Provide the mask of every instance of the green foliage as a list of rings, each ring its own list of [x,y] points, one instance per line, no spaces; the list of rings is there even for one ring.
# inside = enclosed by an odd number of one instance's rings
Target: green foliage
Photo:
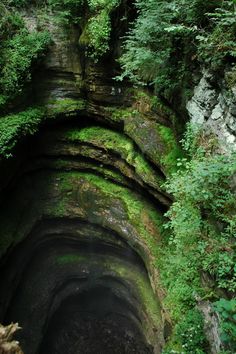
[[[90,56],[96,59],[97,58],[104,54],[109,48],[109,43],[111,28],[110,17],[107,11],[106,10],[102,10],[101,12],[94,16],[89,19],[86,29],[86,34],[88,38],[88,42],[89,52]]]
[[[70,24],[71,22],[73,23],[77,23],[81,20],[82,9],[86,1],[82,0],[48,0],[49,7],[54,11],[56,12],[59,20],[66,25]]]
[[[34,32],[30,33],[26,30],[22,30],[3,44],[4,46],[1,52],[0,66],[1,70],[0,87],[2,98],[6,100],[10,97],[11,99],[20,94],[26,82],[30,81],[31,77],[32,66],[39,57],[44,53],[50,42],[50,36],[48,32]]]
[[[181,247],[176,247],[176,241],[172,234],[165,241],[162,248],[163,254],[158,260],[158,266],[161,270],[160,274],[162,283],[167,290],[167,294],[165,300],[164,299],[165,306],[170,312],[173,319],[177,322],[181,320],[185,313],[195,305],[196,301],[196,294],[202,294],[202,289],[200,281],[200,273],[199,275],[200,263],[199,258],[195,249],[191,246],[186,247],[185,249],[181,249]],[[191,229],[188,233],[191,234]]]
[[[22,17],[15,10],[11,9],[3,3],[1,4],[0,5],[0,36],[2,43],[3,44],[5,40],[9,39],[21,29],[24,27],[24,23]]]
[[[214,13],[208,13],[209,17],[211,20],[213,28],[211,32],[204,31],[196,37],[200,42],[198,49],[199,58],[214,69],[216,70],[220,67],[225,64],[225,59],[230,58],[236,58],[236,44],[235,40],[236,34],[236,13],[235,6],[232,1],[223,1],[222,7],[216,9]]]
[[[236,299],[227,300],[225,299],[221,299],[215,303],[215,308],[218,313],[219,313],[221,321],[222,339],[224,341],[228,348],[235,352],[236,348]]]
[[[112,10],[116,8],[119,4],[121,0],[114,0],[110,1],[106,0],[88,0],[88,4],[90,16],[84,30],[82,37],[85,37],[87,40],[87,54],[91,57],[96,61],[104,54],[109,50],[109,43],[111,31],[111,23],[110,14]]]
[[[207,347],[207,343],[206,338],[204,331],[204,323],[203,318],[201,314],[198,310],[194,309],[188,311],[184,317],[177,325],[175,330],[176,334],[176,338],[182,345],[183,350],[187,353],[198,354],[203,354],[207,352],[202,350],[202,349]]]
[[[136,83],[142,84],[149,83],[154,84],[156,91],[161,93],[166,96],[172,91],[176,89],[178,85],[177,78],[183,79],[184,72],[181,61],[185,55],[185,50],[194,36],[195,28],[182,22],[187,7],[185,1],[161,1],[151,0],[147,1],[141,0],[137,0],[136,5],[139,11],[139,15],[132,29],[127,36],[125,42],[124,53],[120,61],[123,71],[121,79],[126,76]]]
[[[109,11],[110,11],[114,8],[119,4],[120,0],[88,0],[88,2],[89,8],[93,11],[97,11],[101,9],[105,9],[105,8]]]
[[[6,104],[10,102],[21,93],[26,83],[30,81],[33,68],[37,61],[45,52],[50,42],[50,37],[48,32],[34,32],[30,33],[25,27],[23,18],[15,8],[17,6],[23,6],[24,2],[6,0],[0,4],[0,37],[1,41],[0,54],[0,106],[2,110]]]
[[[11,152],[14,147],[19,140],[21,138],[27,135],[32,135],[37,131],[38,127],[42,120],[43,116],[43,111],[40,109],[34,108],[30,108],[25,111],[15,114],[9,115],[0,119],[0,129],[1,133],[0,140],[0,157],[8,158],[8,157],[12,156]]]
[[[154,85],[156,91],[168,99],[173,99],[173,95],[191,86],[190,74],[197,66],[197,59],[202,60],[211,66],[222,64],[226,57],[235,57],[235,13],[234,6],[232,1],[223,1],[212,0],[207,2],[202,0],[194,0],[190,2],[187,0],[136,0],[136,6],[138,10],[138,18],[134,23],[132,28],[125,39],[124,52],[120,60],[123,72],[119,79],[126,77],[139,84],[149,84]],[[216,9],[219,5],[220,9]]]
[[[182,150],[176,141],[176,138],[174,134],[173,129],[170,128],[160,124],[157,124],[157,129],[160,136],[165,145],[165,150],[166,150],[164,154],[161,158],[160,161],[161,163],[164,167],[167,175],[169,175],[177,170],[177,160],[183,156]]]
[[[170,219],[169,227],[173,230],[173,236],[172,241],[175,246],[176,251],[186,254],[192,249],[194,250],[196,265],[200,266],[199,271],[206,271],[214,278],[218,287],[231,291],[236,291],[236,270],[234,265],[236,260],[232,242],[235,236],[236,229],[235,206],[235,197],[231,187],[231,177],[236,171],[236,158],[235,153],[229,156],[209,154],[209,156],[202,146],[195,153],[190,161],[185,160],[179,161],[179,165],[182,169],[172,176],[166,185],[168,192],[174,194],[175,200],[167,215]],[[185,139],[185,148],[189,142]],[[192,152],[192,146],[188,149]],[[193,142],[197,139],[194,137]]]
[[[110,1],[106,0],[79,0],[81,1],[73,0],[49,0],[49,4],[53,10],[57,11],[57,17],[67,25],[73,23],[80,25],[82,30],[82,34],[79,41],[81,45],[85,46],[87,50],[87,54],[94,59],[97,60],[108,51],[111,29],[110,12],[120,4],[120,0],[114,0]]]
[[[120,4],[120,0],[114,0],[110,1],[106,0],[56,0],[38,1],[34,0],[33,5],[39,6],[46,3],[49,8],[54,11],[56,20],[66,28],[72,24],[80,27],[82,34],[79,42],[86,47],[86,53],[95,60],[97,60],[108,51],[111,31],[111,22],[110,15],[113,10]],[[13,21],[15,14],[17,14],[16,9],[22,8],[33,4],[29,0],[5,0],[2,6],[4,15],[3,18],[4,22],[3,27],[8,28]],[[0,31],[1,29],[1,20],[0,22]],[[13,32],[11,26],[11,34]]]
[[[179,170],[170,177],[165,184],[167,191],[174,196],[174,202],[166,215],[170,221],[165,226],[171,231],[171,235],[165,244],[159,266],[161,270],[162,281],[168,291],[165,302],[177,324],[177,335],[182,327],[181,323],[189,323],[184,317],[196,302],[196,297],[214,293],[217,288],[222,289],[230,295],[236,291],[236,257],[235,253],[236,213],[234,182],[234,178],[236,171],[236,157],[234,153],[227,155],[220,155],[216,153],[217,147],[215,138],[209,133],[205,132],[197,126],[189,125],[182,143],[188,157],[178,161]],[[234,341],[235,329],[235,322],[228,320],[234,318],[231,311],[222,321],[223,338],[229,338],[225,341]],[[187,346],[183,348],[185,353],[205,353],[203,344],[197,343],[195,349],[190,347],[195,341],[182,343]],[[201,278],[202,273],[207,273],[212,280],[212,284],[203,285]],[[227,300],[221,300],[218,312],[223,312],[222,307],[228,305]],[[182,330],[184,340],[186,332],[186,342],[188,330]],[[235,303],[230,301],[230,305],[235,311]],[[181,335],[177,341],[181,341]],[[200,334],[196,337],[201,338]]]
[[[199,28],[203,28],[208,26],[209,24],[209,18],[207,14],[216,11],[214,10],[222,5],[222,0],[211,0],[207,1],[199,0],[195,0],[193,1],[192,1],[187,10],[187,17],[186,19],[189,24],[191,24],[199,26]]]
[[[10,5],[17,8],[22,8],[26,6],[29,2],[29,0],[11,0],[9,1],[9,5]]]

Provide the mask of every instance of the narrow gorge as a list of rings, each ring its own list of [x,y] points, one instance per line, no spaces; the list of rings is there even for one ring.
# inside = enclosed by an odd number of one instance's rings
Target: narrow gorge
[[[20,348],[3,333],[11,323],[18,323],[21,328],[14,337],[25,354],[105,354],[235,353],[235,246],[234,241],[236,226],[235,189],[236,103],[234,54],[221,74],[193,61],[188,68],[192,74],[191,81],[188,71],[176,93],[167,94],[158,92],[151,77],[145,81],[140,73],[142,84],[129,74],[124,52],[132,57],[125,46],[133,49],[131,28],[137,29],[146,13],[155,17],[156,6],[161,14],[163,2],[150,1],[150,8],[141,1],[50,1],[3,1],[0,30],[4,45],[0,50],[1,61],[0,98],[1,115],[0,124],[0,321],[0,353],[21,353]],[[177,60],[186,60],[177,56],[181,46],[181,31],[174,40]],[[185,128],[189,120],[199,127],[196,134]],[[176,79],[173,64],[169,64],[170,76]],[[200,154],[189,157],[190,140],[192,149]],[[227,305],[227,317],[222,316],[224,300]],[[182,20],[170,19],[170,27]],[[224,332],[224,317],[230,325]],[[227,11],[236,11],[232,1],[232,9],[228,3]],[[138,66],[131,69],[138,73]],[[213,189],[221,185],[220,191]]]

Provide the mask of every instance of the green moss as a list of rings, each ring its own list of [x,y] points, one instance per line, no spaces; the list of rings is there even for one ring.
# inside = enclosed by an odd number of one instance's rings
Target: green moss
[[[64,254],[66,255],[61,255],[56,258],[56,263],[60,265],[73,264],[73,263],[84,264],[90,264],[97,268],[102,267],[107,272],[111,273],[121,279],[127,282],[135,288],[135,292],[140,301],[142,306],[142,310],[144,310],[148,317],[152,321],[152,325],[159,325],[161,317],[160,310],[160,305],[156,297],[153,292],[148,279],[145,272],[141,272],[139,268],[135,266],[131,267],[129,261],[124,261],[109,255],[105,256],[101,255],[94,257],[82,254]],[[144,323],[147,331],[150,324],[150,322]]]
[[[96,171],[100,174],[106,179],[119,183],[123,184],[127,184],[123,175],[118,172],[112,170],[103,165],[99,166],[88,162],[82,163],[84,162],[78,162],[78,164],[74,164],[73,162],[71,166],[70,167],[70,163],[66,158],[65,160],[61,159],[58,159],[54,161],[50,161],[50,166],[51,168],[55,168],[60,170],[63,169],[80,170],[92,170]]]
[[[158,111],[159,112],[163,114],[161,115],[168,116],[172,113],[170,109],[165,106],[158,96],[154,95],[151,95],[144,91],[140,89],[136,89],[133,93],[133,96],[136,104],[138,104],[140,108],[140,111],[142,111],[142,107],[145,111],[148,111],[149,113]]]
[[[157,256],[158,250],[158,241],[160,237],[160,230],[163,230],[164,219],[161,213],[158,212],[154,206],[139,197],[136,193],[131,191],[127,188],[114,184],[109,181],[107,181],[100,177],[91,174],[77,173],[73,173],[69,175],[74,177],[72,178],[77,178],[82,177],[96,187],[100,189],[104,196],[107,196],[110,201],[118,199],[123,203],[128,215],[128,218],[132,224],[136,227],[140,234],[140,235],[147,244],[154,257]]]
[[[91,127],[87,127],[80,130],[71,130],[66,133],[67,137],[74,141],[89,142],[95,145],[100,146],[102,145],[105,149],[113,149],[120,150],[122,153],[127,155],[132,148],[132,141],[120,133],[113,131],[109,129],[96,126]]]
[[[119,152],[122,158],[129,164],[134,167],[137,174],[147,183],[157,188],[164,182],[155,172],[150,165],[142,155],[136,149],[132,140],[123,134],[109,129],[96,126],[91,127],[87,127],[80,130],[71,130],[66,133],[66,137],[74,141],[90,143],[96,146],[104,148],[104,149]]]
[[[0,129],[1,133],[0,138],[0,158],[7,158],[12,156],[12,151],[20,139],[24,138],[24,137],[29,135],[33,135],[37,132],[40,127],[41,123],[48,119],[57,118],[57,115],[62,114],[70,116],[79,111],[85,109],[85,101],[81,99],[82,100],[64,99],[59,99],[61,100],[51,101],[47,107],[32,107],[28,108],[24,111],[19,112],[15,114],[11,114],[0,118]]]
[[[91,173],[72,171],[68,172],[57,172],[58,180],[58,187],[65,196],[67,191],[68,192],[73,190],[73,183],[75,183],[81,179],[84,181],[88,181],[90,185],[96,187],[97,190],[100,190],[101,198],[105,198],[109,204],[116,200],[120,200],[123,204],[128,216],[128,218],[132,224],[136,227],[144,241],[146,241],[152,251],[158,250],[158,242],[160,235],[160,230],[163,230],[163,225],[165,220],[161,213],[158,212],[154,206],[143,199],[136,193],[123,186],[117,185],[108,180],[106,180],[102,177],[97,176]],[[66,204],[66,196],[65,198],[64,205]]]
[[[152,323],[156,325],[160,323],[161,316],[160,309],[160,305],[150,285],[148,280],[145,276],[145,274],[143,274],[133,267],[126,266],[121,262],[119,260],[111,262],[110,263],[108,259],[105,263],[110,270],[114,273],[117,273],[121,279],[127,279],[137,289],[136,291],[140,299],[145,311],[147,314],[149,319],[152,319]],[[151,323],[146,324],[147,330]]]
[[[169,175],[177,170],[177,159],[183,157],[181,149],[176,140],[174,132],[172,129],[157,122],[155,120],[147,119],[144,114],[139,113],[139,114],[130,118],[125,121],[125,125],[124,129],[128,136],[132,138],[140,148],[149,158],[152,161],[165,173],[163,174]]]
[[[131,116],[138,112],[131,107],[126,108],[114,107],[105,107],[105,111],[109,114],[109,119],[110,119],[115,122],[120,123],[127,119]]]
[[[80,36],[79,41],[80,46],[84,46],[85,47],[89,46],[89,41],[90,41],[88,29],[88,23],[86,23]]]
[[[77,113],[77,111],[81,111],[85,109],[86,107],[86,101],[82,99],[60,98],[62,99],[53,100],[48,102],[47,107],[47,114],[50,116],[54,116],[60,114],[71,115],[69,114]]]
[[[0,222],[1,240],[4,244],[0,246],[2,252],[13,243],[17,243],[32,229],[32,225],[43,217],[49,218],[71,216],[71,211],[87,219],[98,223],[102,222],[105,228],[108,221],[103,215],[108,210],[113,210],[115,202],[120,207],[118,208],[128,224],[133,228],[134,235],[137,235],[150,252],[150,259],[157,260],[159,255],[160,242],[162,226],[164,222],[164,218],[156,209],[156,208],[136,193],[122,186],[117,185],[103,178],[90,173],[71,171],[66,172],[37,172],[37,178],[33,183],[31,189],[28,188],[27,180],[14,195],[16,216],[13,216],[11,206],[12,200],[9,199],[9,206],[6,206],[6,212],[2,213]],[[32,202],[32,189],[34,185],[38,187],[34,195],[34,199]],[[122,229],[122,220],[118,220],[120,229]],[[80,194],[85,200],[80,200],[78,194],[78,190]],[[140,284],[143,289],[145,292],[145,287]],[[67,262],[68,258],[61,261]]]
[[[161,156],[160,161],[166,171],[167,175],[169,175],[177,171],[177,163],[179,158],[183,158],[183,152],[176,140],[176,138],[172,129],[168,127],[164,126],[160,124],[157,124],[157,131],[160,136],[165,147],[165,151],[164,152]]]
[[[17,113],[18,114],[13,114],[0,118],[0,129],[1,133],[0,138],[0,157],[4,157],[6,158],[11,156],[11,152],[17,143],[19,139],[28,135],[33,135],[38,129],[44,117],[44,113],[43,109],[37,108],[30,108],[25,111]]]
[[[81,260],[82,258],[83,260],[83,256],[79,255],[71,254],[67,255],[62,255],[57,257],[56,259],[56,263],[59,265],[63,265],[77,262]]]

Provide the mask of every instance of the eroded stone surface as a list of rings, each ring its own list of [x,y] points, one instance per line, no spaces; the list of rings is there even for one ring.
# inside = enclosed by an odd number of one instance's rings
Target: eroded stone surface
[[[170,117],[159,109],[153,111],[149,96],[135,94],[126,83],[121,84],[112,80],[117,73],[116,48],[100,62],[96,63],[89,59],[85,61],[83,49],[79,44],[80,30],[71,26],[66,32],[55,20],[50,12],[44,19],[36,12],[32,11],[24,14],[27,26],[31,30],[42,25],[52,33],[53,43],[40,70],[34,74],[32,89],[32,104],[47,106],[38,134],[19,143],[14,152],[15,159],[0,162],[6,173],[1,175],[0,196],[2,211],[0,215],[0,247],[3,290],[0,295],[1,320],[20,319],[23,330],[19,337],[27,353],[32,354],[37,351],[44,337],[45,341],[41,348],[53,348],[58,345],[65,346],[66,332],[59,328],[61,343],[51,342],[46,330],[53,327],[51,320],[60,312],[61,304],[77,295],[81,298],[84,292],[93,298],[92,292],[103,291],[103,298],[109,299],[107,292],[111,291],[114,307],[121,318],[113,327],[123,323],[127,331],[122,334],[126,338],[128,354],[139,345],[143,353],[152,351],[159,354],[164,343],[164,330],[168,315],[161,306],[163,294],[160,284],[157,263],[160,250],[159,246],[163,233],[164,213],[172,200],[162,188],[165,177],[175,170],[175,158],[181,154],[173,132]],[[114,318],[113,314],[109,319],[102,319],[102,328],[107,329],[106,320],[113,326]],[[74,328],[81,328],[81,323],[73,322]],[[83,323],[90,328],[92,320]],[[98,314],[93,307],[96,324]]]
[[[129,297],[127,290],[119,290],[115,284],[121,284],[133,294],[129,306],[134,307],[130,319],[135,328],[135,316],[139,318],[139,329],[148,343],[153,347],[155,353],[159,353],[164,342],[163,333],[164,320],[159,303],[158,272],[155,265],[158,255],[157,246],[160,239],[163,216],[147,198],[136,190],[130,181],[137,178],[136,173],[131,169],[133,160],[128,158],[130,174],[128,182],[125,168],[117,169],[116,173],[110,168],[113,154],[122,154],[122,150],[115,152],[115,147],[107,156],[107,170],[101,164],[106,165],[106,160],[103,156],[107,141],[103,141],[103,149],[95,141],[91,147],[94,154],[81,157],[80,144],[74,144],[68,149],[68,139],[67,130],[63,128],[58,135],[55,131],[56,141],[50,132],[42,134],[33,145],[36,149],[30,150],[18,177],[8,193],[1,219],[1,250],[5,257],[2,265],[6,272],[2,280],[5,288],[1,295],[1,318],[7,320],[18,319],[23,329],[20,339],[26,354],[35,352],[42,340],[41,328],[45,326],[47,320],[41,313],[55,312],[61,301],[74,292],[77,286],[73,285],[69,293],[63,290],[64,297],[57,301],[58,305],[53,305],[51,300],[60,283],[63,289],[68,279],[80,278],[87,279],[89,284],[100,287],[109,283],[108,279],[112,278],[111,290],[127,302]],[[135,271],[135,264],[141,261],[143,265]],[[54,149],[50,150],[48,142],[51,138]],[[38,228],[39,223],[45,223],[45,227]],[[16,251],[6,251],[16,246]],[[45,244],[45,267],[44,262],[44,242]],[[96,156],[96,151],[100,157],[100,161]],[[47,250],[51,252],[47,257]],[[147,186],[143,184],[144,191]]]
[[[224,82],[221,86],[216,87],[214,80],[213,82],[214,77],[209,72],[205,71],[199,83],[196,87],[192,99],[188,102],[187,107],[190,117],[193,123],[196,123],[205,127],[207,131],[212,131],[219,141],[221,148],[224,152],[235,150],[236,142],[236,91],[235,87],[227,88]]]

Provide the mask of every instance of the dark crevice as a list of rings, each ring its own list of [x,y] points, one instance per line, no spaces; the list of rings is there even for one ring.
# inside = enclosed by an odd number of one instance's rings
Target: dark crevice
[[[171,200],[167,194],[163,191],[156,189],[144,182],[137,174],[137,178],[140,179],[141,183],[139,183],[135,180],[123,174],[119,168],[114,166],[114,165],[81,155],[73,156],[64,154],[56,155],[50,155],[42,154],[37,156],[37,164],[42,158],[46,162],[50,163],[59,159],[65,160],[67,162],[86,162],[94,164],[95,169],[97,167],[106,166],[110,171],[114,172],[118,172],[127,183],[129,188],[137,192],[151,201],[152,203],[157,204],[158,207],[165,212],[167,207],[161,203],[155,195],[157,193],[161,195],[163,199],[166,199],[166,203],[168,206],[171,202]],[[99,176],[104,177],[104,174],[89,167],[83,167],[78,168],[68,167],[57,167],[42,166],[32,167],[31,162],[35,161],[35,159],[30,160],[32,161],[27,161],[26,167],[22,167],[22,172],[21,177],[34,171],[44,170],[48,170],[73,171],[87,171]],[[115,179],[106,175],[106,179],[113,181],[118,185],[123,186],[127,185]],[[127,164],[126,161],[121,159],[122,163],[123,163],[135,174],[135,168],[131,165]]]
[[[142,260],[130,247],[126,241],[113,231],[104,228],[96,224],[88,223],[86,221],[78,219],[74,220],[66,219],[52,219],[50,220],[45,220],[36,224],[26,239],[8,251],[6,255],[2,257],[0,265],[1,273],[1,283],[5,284],[0,295],[1,306],[0,307],[2,312],[6,303],[11,301],[12,294],[16,292],[16,288],[21,280],[25,270],[30,267],[30,263],[34,258],[41,250],[53,247],[54,243],[57,247],[66,246],[71,246],[74,250],[78,250],[79,254],[87,250],[93,253],[95,258],[99,254],[109,254],[125,260],[127,257],[134,264],[140,265],[143,270],[146,270]],[[95,236],[86,241],[80,239],[79,234],[73,233],[73,229],[75,230],[79,228],[84,232],[83,230],[88,228],[87,232],[92,233],[96,231]],[[105,244],[105,239],[99,242],[96,238],[98,233],[110,235],[110,241]],[[53,228],[58,229],[56,234]],[[13,286],[15,290],[9,289]],[[8,283],[13,285],[6,286]],[[46,234],[51,230],[50,234]]]
[[[45,353],[65,353],[66,338],[70,337],[68,353],[95,353],[94,348],[99,348],[95,338],[100,330],[108,334],[106,338],[99,338],[101,354],[110,352],[112,343],[117,343],[114,353],[132,353],[131,349],[135,348],[134,353],[152,353],[152,348],[147,343],[142,329],[144,318],[140,295],[136,294],[135,286],[116,272],[109,270],[113,262],[131,267],[148,279],[146,269],[141,259],[119,235],[94,224],[89,224],[85,221],[65,219],[43,220],[36,224],[26,239],[8,253],[1,262],[0,267],[2,276],[1,281],[6,287],[0,295],[1,301],[1,311],[5,307],[4,323],[11,321],[19,321],[23,328],[17,337],[20,341],[26,354],[35,353],[35,348],[38,354]],[[31,312],[33,317],[41,312],[41,318],[31,324],[34,337],[30,337]],[[80,234],[87,234],[88,239],[82,240]],[[121,336],[126,339],[118,346]],[[45,272],[47,268],[49,272],[45,279]],[[98,233],[102,237],[99,242]]]
[[[104,287],[101,287],[92,289],[92,293],[88,291],[83,293],[78,296],[74,296],[67,299],[63,302],[52,318],[48,326],[46,334],[39,350],[38,354],[51,353],[88,353],[92,354],[113,353],[151,353],[151,348],[145,345],[141,333],[128,318],[124,315],[116,313],[115,309],[119,306],[119,300],[112,294],[110,290]],[[66,348],[68,335],[70,338],[70,348]],[[110,313],[106,311],[109,303],[112,308]],[[99,308],[97,315],[94,315],[94,308]],[[127,338],[127,341],[121,341],[120,338]],[[107,307],[105,313],[103,313],[103,307]],[[94,301],[96,301],[96,305],[93,306]],[[106,304],[103,303],[106,298]],[[123,303],[120,304],[125,308]]]
[[[75,196],[70,190],[70,184],[60,191],[59,184],[65,182],[55,174],[76,171],[106,179],[135,193],[135,197],[155,208],[161,213],[165,213],[170,200],[165,193],[143,181],[135,171],[135,167],[128,163],[116,149],[107,149],[89,142],[79,143],[69,143],[62,135],[68,128],[75,129],[97,125],[97,120],[83,116],[78,121],[74,118],[67,121],[62,117],[55,123],[43,124],[39,133],[21,142],[16,150],[17,165],[5,164],[11,166],[9,176],[5,176],[6,184],[1,193],[1,207],[8,210],[13,200],[21,206],[16,212],[16,222],[13,226],[14,234],[5,255],[0,260],[1,281],[0,306],[0,320],[5,324],[18,321],[23,330],[17,335],[25,354],[87,354],[133,354],[151,354],[154,350],[152,346],[156,346],[155,353],[159,351],[162,341],[162,323],[157,321],[155,317],[161,318],[159,299],[155,298],[149,277],[153,259],[144,239],[140,240],[137,234],[141,231],[136,228],[136,222],[130,222],[130,214],[125,203],[114,195],[114,211],[104,216],[118,219],[103,222],[101,216],[96,214],[100,209],[99,200],[111,202],[109,193],[97,197],[98,209],[90,212],[89,208],[93,200],[93,190],[84,196],[86,200],[81,202],[77,195],[79,189],[75,189]],[[57,206],[64,197],[70,201],[68,208],[69,212],[60,209],[56,210]],[[85,156],[78,151],[79,147],[89,148],[99,155]],[[109,172],[117,173],[117,177],[95,169],[104,167]],[[75,156],[65,151],[70,144],[75,150]],[[159,168],[152,165],[159,177],[164,177]],[[134,143],[135,152],[144,156],[139,147]],[[152,223],[150,218],[145,226],[150,227],[152,234]],[[60,150],[59,144],[64,144],[65,153]],[[69,215],[70,209],[76,208],[76,213]],[[149,309],[150,302],[154,306],[153,314]],[[84,201],[81,215],[79,208]],[[99,125],[108,128],[108,124]],[[63,165],[55,165],[60,161]],[[56,135],[61,133],[61,138]]]

